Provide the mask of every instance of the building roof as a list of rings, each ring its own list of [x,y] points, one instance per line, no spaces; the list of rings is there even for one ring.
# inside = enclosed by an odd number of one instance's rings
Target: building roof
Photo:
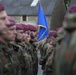
[[[28,15],[28,16],[30,15],[35,16],[33,15],[37,15],[38,10],[38,6],[37,5],[33,7],[30,6],[33,0],[1,0],[3,4],[4,4],[8,15]],[[57,0],[40,0],[42,6],[45,13],[45,15],[51,15],[54,9],[55,5],[55,4]]]

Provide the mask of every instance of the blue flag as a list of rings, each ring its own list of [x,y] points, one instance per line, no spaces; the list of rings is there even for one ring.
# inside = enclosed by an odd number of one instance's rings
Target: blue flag
[[[40,41],[47,37],[49,32],[48,28],[48,24],[45,16],[42,8],[39,2],[38,7],[38,24],[39,28],[38,35],[38,41]]]

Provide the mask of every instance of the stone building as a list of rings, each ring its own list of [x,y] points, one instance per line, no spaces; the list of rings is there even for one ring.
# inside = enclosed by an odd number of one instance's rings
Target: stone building
[[[37,7],[38,3],[38,0],[0,0],[5,6],[6,8],[7,14],[14,17],[15,18],[17,22],[32,23],[32,24],[37,25],[38,6]],[[49,29],[54,29],[59,26],[60,26],[65,14],[65,10],[66,12],[64,4],[64,0],[40,0],[40,2],[41,4],[47,19],[49,25]]]

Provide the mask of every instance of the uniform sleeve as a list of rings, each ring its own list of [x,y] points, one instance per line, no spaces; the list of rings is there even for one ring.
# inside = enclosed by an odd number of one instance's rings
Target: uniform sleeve
[[[45,52],[46,51],[45,55],[43,59],[44,62],[46,62],[50,56],[51,60],[53,57],[53,50],[52,46],[47,44],[45,50],[46,48]]]
[[[47,43],[47,47],[46,54],[47,54],[53,51],[53,46],[48,44]]]

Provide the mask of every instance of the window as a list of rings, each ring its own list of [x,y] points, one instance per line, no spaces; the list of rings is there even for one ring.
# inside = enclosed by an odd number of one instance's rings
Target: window
[[[23,21],[26,21],[26,15],[23,15]]]

